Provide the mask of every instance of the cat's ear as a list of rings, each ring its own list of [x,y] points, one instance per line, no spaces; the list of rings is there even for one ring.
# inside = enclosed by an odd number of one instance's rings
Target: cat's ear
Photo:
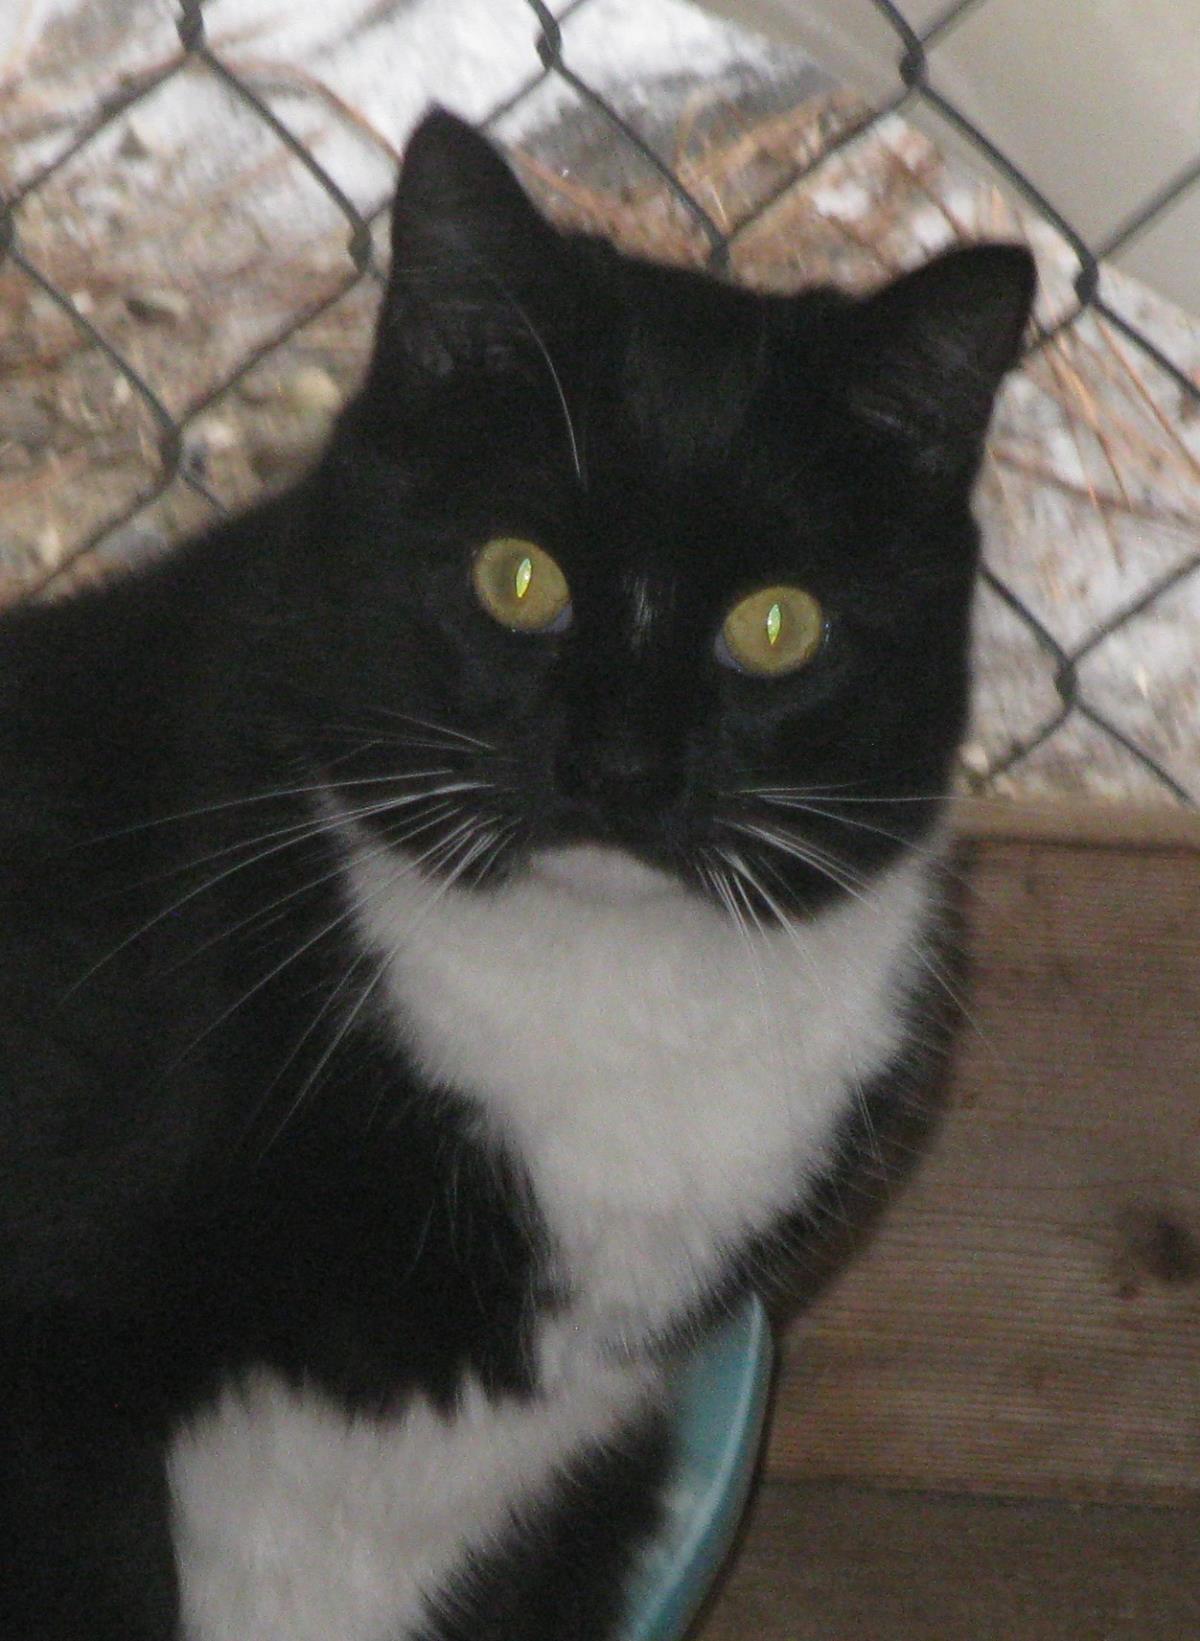
[[[375,374],[386,373],[389,387],[410,390],[445,378],[464,365],[484,368],[503,360],[505,350],[529,335],[549,267],[559,252],[560,236],[536,211],[500,154],[468,122],[437,108],[422,119],[407,144],[392,212],[392,270],[380,318]]]
[[[994,244],[950,250],[886,286],[854,309],[851,344],[846,361],[845,393],[851,412],[870,425],[910,445],[920,465],[939,472],[972,467],[978,456],[1002,378],[1016,362],[1036,289],[1036,270],[1032,256],[1022,245]]]

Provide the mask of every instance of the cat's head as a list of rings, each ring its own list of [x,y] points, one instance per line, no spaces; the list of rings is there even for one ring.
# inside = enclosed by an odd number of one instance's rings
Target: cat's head
[[[680,876],[700,893],[798,912],[878,868],[932,824],[965,715],[969,615],[978,541],[968,502],[996,389],[1017,355],[1035,284],[1029,253],[1007,245],[953,251],[862,301],[822,288],[787,297],[754,295],[691,272],[637,261],[596,239],[559,233],[538,214],[493,148],[457,119],[435,112],[417,129],[406,154],[393,217],[393,265],[367,385],[341,427],[320,478],[321,688],[320,751],[339,778],[381,782],[341,791],[350,808],[396,801],[369,822],[436,872],[485,884],[567,845],[597,844]]]

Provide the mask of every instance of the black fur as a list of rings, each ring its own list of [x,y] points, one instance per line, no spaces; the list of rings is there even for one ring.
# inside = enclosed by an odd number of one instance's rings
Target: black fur
[[[995,387],[1015,354],[1032,292],[1028,257],[1006,246],[955,253],[863,304],[830,292],[763,298],[554,232],[536,216],[504,166],[465,126],[434,114],[411,142],[394,217],[394,269],[369,378],[316,471],[290,493],[132,576],[55,606],[10,611],[0,628],[0,1635],[31,1641],[169,1641],[178,1619],[162,1457],[173,1430],[230,1378],[261,1364],[369,1413],[398,1409],[418,1389],[449,1407],[468,1370],[496,1397],[531,1395],[530,1319],[559,1300],[545,1277],[545,1231],[515,1159],[489,1150],[457,1091],[430,1086],[365,1011],[343,1035],[336,1029],[365,963],[349,932],[330,833],[313,825],[313,787],[329,781],[355,806],[432,764],[493,781],[489,818],[506,826],[504,846],[478,856],[463,881],[483,892],[541,844],[583,837],[616,842],[713,893],[699,863],[723,822],[753,812],[736,791],[773,773],[836,793],[803,833],[856,872],[872,872],[929,831],[964,715],[969,602],[977,544],[967,502]],[[462,1572],[424,1641],[467,1637],[588,1641],[610,1634],[620,1570],[652,1519],[658,1440],[632,1440],[630,1453],[584,1464],[531,1537]],[[723,613],[745,590],[798,578],[828,612],[823,654],[800,674],[770,683],[723,666],[713,647]],[[530,536],[559,558],[573,590],[572,622],[559,637],[504,631],[474,603],[467,568],[482,539]],[[777,908],[746,890],[753,916],[808,915],[841,889],[819,870],[743,840]],[[433,796],[398,813],[447,876],[465,857]],[[658,642],[633,654],[625,631],[638,585],[659,614]],[[403,830],[394,815],[364,818],[382,846]],[[426,746],[416,720],[450,727],[452,745]],[[502,767],[461,736],[502,744]]]

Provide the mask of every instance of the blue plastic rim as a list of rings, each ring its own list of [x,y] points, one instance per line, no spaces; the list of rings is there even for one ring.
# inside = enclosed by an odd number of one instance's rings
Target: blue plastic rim
[[[673,1422],[673,1458],[665,1492],[665,1524],[645,1554],[630,1593],[629,1614],[621,1641],[681,1641],[723,1562],[743,1513],[759,1446],[773,1366],[773,1343],[765,1312],[758,1299],[751,1299],[734,1317],[713,1334],[687,1366],[681,1378]]]

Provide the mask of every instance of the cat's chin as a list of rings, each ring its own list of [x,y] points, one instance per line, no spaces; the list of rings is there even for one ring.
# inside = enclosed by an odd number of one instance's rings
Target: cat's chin
[[[530,857],[528,870],[536,879],[584,899],[612,904],[637,902],[679,892],[680,886],[678,879],[617,847],[595,843],[578,843],[539,850]]]

